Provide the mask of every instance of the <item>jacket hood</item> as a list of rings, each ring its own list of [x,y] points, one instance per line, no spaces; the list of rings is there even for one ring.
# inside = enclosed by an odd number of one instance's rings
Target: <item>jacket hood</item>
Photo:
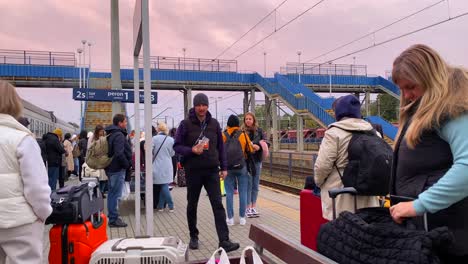
[[[0,126],[4,126],[12,128],[18,130],[22,131],[32,136],[33,136],[32,132],[21,124],[15,118],[10,115],[4,114],[0,114]]]
[[[115,125],[109,125],[109,126],[105,128],[105,130],[108,135],[113,133],[117,131],[119,131],[123,133],[125,137],[126,135],[127,137],[127,133],[126,130],[119,127]]]
[[[333,126],[341,128],[346,130],[359,131],[368,131],[373,129],[372,125],[368,122],[362,119],[356,118],[344,118],[339,121],[335,122],[328,126],[329,129]]]
[[[48,132],[43,139],[48,140],[50,138],[57,138],[55,139],[59,140],[59,138],[55,133],[49,132]]]
[[[192,108],[189,110],[189,114],[188,116],[191,121],[195,123],[200,123],[200,122],[196,115],[195,110],[196,109]],[[206,118],[205,117],[206,122],[209,122],[212,118],[211,112],[207,111]]]
[[[231,127],[228,126],[227,129],[227,133],[230,135],[236,131],[240,129],[240,128],[239,126]]]

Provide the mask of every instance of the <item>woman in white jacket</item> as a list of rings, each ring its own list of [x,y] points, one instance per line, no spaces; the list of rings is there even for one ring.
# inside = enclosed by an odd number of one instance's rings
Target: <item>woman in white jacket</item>
[[[48,184],[48,178],[46,170],[42,161],[40,149],[32,133],[16,120],[20,117],[23,106],[20,99],[12,85],[4,81],[0,81],[0,177],[1,181],[0,190],[0,263],[8,262],[17,264],[28,263],[42,263],[44,222],[51,213],[50,198],[51,190]]]
[[[314,168],[314,179],[317,186],[321,188],[322,213],[324,218],[329,220],[333,220],[332,201],[328,194],[328,190],[338,188],[343,188],[344,186],[336,168],[340,169],[341,176],[348,163],[348,155],[347,150],[352,134],[350,131],[368,131],[373,129],[372,125],[361,118],[361,114],[360,110],[361,106],[359,101],[353,94],[338,98],[334,104],[335,117],[337,121],[330,125],[326,132],[320,147],[317,159]],[[343,211],[349,211],[354,212],[354,197],[348,194],[341,194],[336,199],[336,215]],[[374,196],[357,196],[357,208],[370,207],[374,207],[379,205],[378,197]]]

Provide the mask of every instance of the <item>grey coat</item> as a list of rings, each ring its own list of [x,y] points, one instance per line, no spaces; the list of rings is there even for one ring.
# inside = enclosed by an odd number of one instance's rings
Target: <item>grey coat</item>
[[[167,136],[167,137],[158,154],[156,158],[153,163],[153,184],[165,184],[173,182],[173,171],[172,158],[175,154],[175,151],[173,150],[174,140],[172,137]],[[157,151],[160,147],[166,135],[162,133],[157,134],[159,135],[154,136],[152,140],[153,144],[153,158]]]

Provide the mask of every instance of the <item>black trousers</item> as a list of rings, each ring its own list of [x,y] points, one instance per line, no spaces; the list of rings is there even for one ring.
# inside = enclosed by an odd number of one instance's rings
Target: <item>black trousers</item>
[[[157,208],[159,201],[161,186],[162,185],[154,184],[153,185],[153,209],[157,209]]]
[[[77,172],[79,177],[79,181],[81,182],[83,175],[82,176],[83,170],[82,172],[82,167],[85,161],[85,159],[81,157],[79,157],[79,167],[78,172]]]
[[[66,176],[65,167],[61,166],[59,168],[59,178],[58,176],[59,184],[59,188],[60,188],[64,187],[65,179]]]
[[[218,237],[220,242],[229,240],[229,230],[226,221],[226,213],[222,201],[219,176],[217,168],[209,170],[191,170],[186,168],[187,196],[188,205],[187,206],[187,216],[189,229],[191,238],[198,238],[199,232],[197,228],[197,210],[200,194],[202,187],[205,187],[209,198],[214,216],[215,224]]]

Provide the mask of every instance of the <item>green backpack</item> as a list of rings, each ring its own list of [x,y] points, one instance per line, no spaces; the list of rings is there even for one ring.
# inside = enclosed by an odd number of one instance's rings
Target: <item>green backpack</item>
[[[108,135],[106,136],[101,137],[97,140],[92,142],[91,146],[88,148],[86,156],[86,163],[90,168],[95,169],[105,169],[111,163],[112,159],[111,157],[108,157],[108,141],[107,139]]]

